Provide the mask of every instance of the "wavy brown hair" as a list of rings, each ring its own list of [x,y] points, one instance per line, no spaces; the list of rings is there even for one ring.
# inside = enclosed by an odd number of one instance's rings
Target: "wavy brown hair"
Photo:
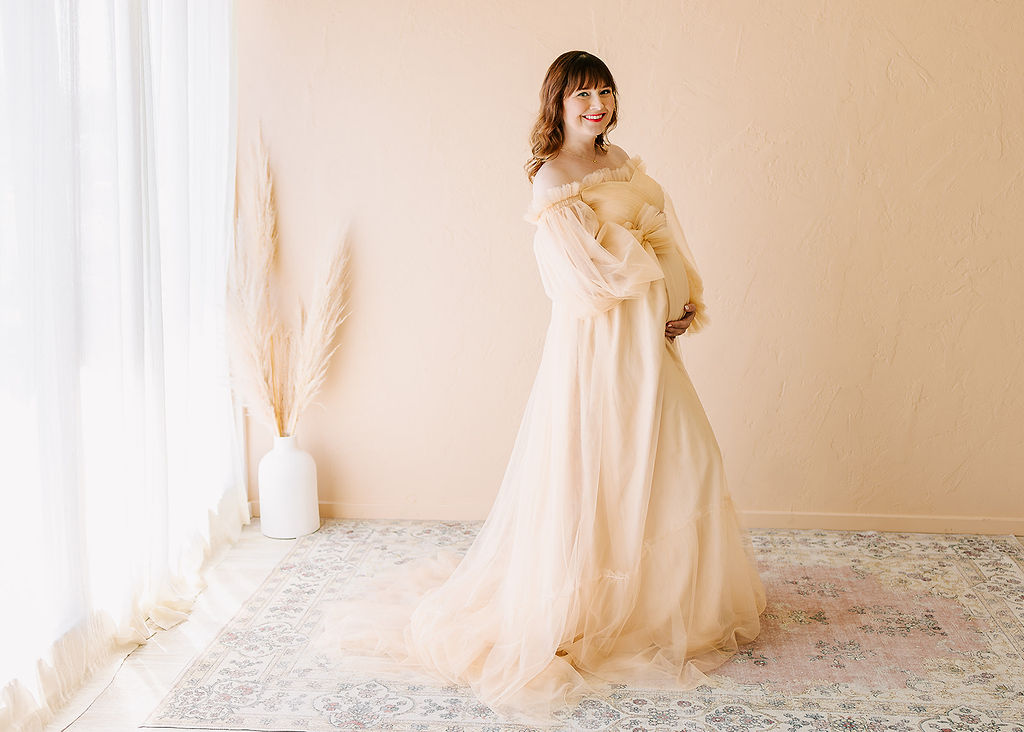
[[[590,53],[576,50],[563,53],[549,66],[540,90],[540,111],[530,135],[532,156],[524,167],[531,182],[542,164],[557,153],[564,142],[563,115],[563,101],[578,89],[610,87],[615,100],[615,109],[604,132],[595,138],[595,151],[606,151],[608,146],[607,133],[616,125],[618,118],[618,98],[616,85],[609,69],[602,60]]]

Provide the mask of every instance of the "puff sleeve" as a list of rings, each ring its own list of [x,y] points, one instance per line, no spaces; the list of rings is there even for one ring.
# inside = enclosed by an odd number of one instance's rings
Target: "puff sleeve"
[[[601,226],[593,209],[579,198],[571,198],[542,210],[536,219],[537,228],[534,239],[534,251],[545,291],[552,301],[565,307],[578,318],[592,317],[610,309],[623,300],[644,296],[651,282],[664,277],[658,261],[636,239],[621,227]]]
[[[686,239],[669,195],[663,191],[664,195],[664,210],[667,224],[673,239],[683,259],[689,286],[689,301],[695,305],[695,316],[683,336],[699,332],[711,323],[704,299],[704,291],[703,282],[696,265],[695,260]]]

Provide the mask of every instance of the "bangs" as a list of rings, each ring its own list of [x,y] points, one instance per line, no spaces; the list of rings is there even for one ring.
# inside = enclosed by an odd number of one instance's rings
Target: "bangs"
[[[588,54],[574,59],[567,69],[565,94],[570,95],[580,89],[609,87],[615,90],[615,86],[610,72],[601,60]]]

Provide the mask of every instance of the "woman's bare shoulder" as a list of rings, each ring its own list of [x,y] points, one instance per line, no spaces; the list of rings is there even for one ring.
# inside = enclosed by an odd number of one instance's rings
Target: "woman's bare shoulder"
[[[610,143],[608,152],[609,160],[609,167],[618,167],[626,163],[630,158],[629,154],[621,147]]]
[[[574,178],[572,172],[557,158],[553,158],[543,163],[536,173],[533,180],[533,190],[535,194],[545,191],[558,186],[573,182]]]

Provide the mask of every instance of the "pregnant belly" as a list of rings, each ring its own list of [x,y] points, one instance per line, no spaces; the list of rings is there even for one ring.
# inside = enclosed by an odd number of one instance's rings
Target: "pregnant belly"
[[[664,284],[667,295],[667,306],[665,316],[665,320],[680,319],[685,314],[684,307],[689,301],[689,285],[686,274],[685,265],[681,255],[675,246],[656,253],[664,275]]]

